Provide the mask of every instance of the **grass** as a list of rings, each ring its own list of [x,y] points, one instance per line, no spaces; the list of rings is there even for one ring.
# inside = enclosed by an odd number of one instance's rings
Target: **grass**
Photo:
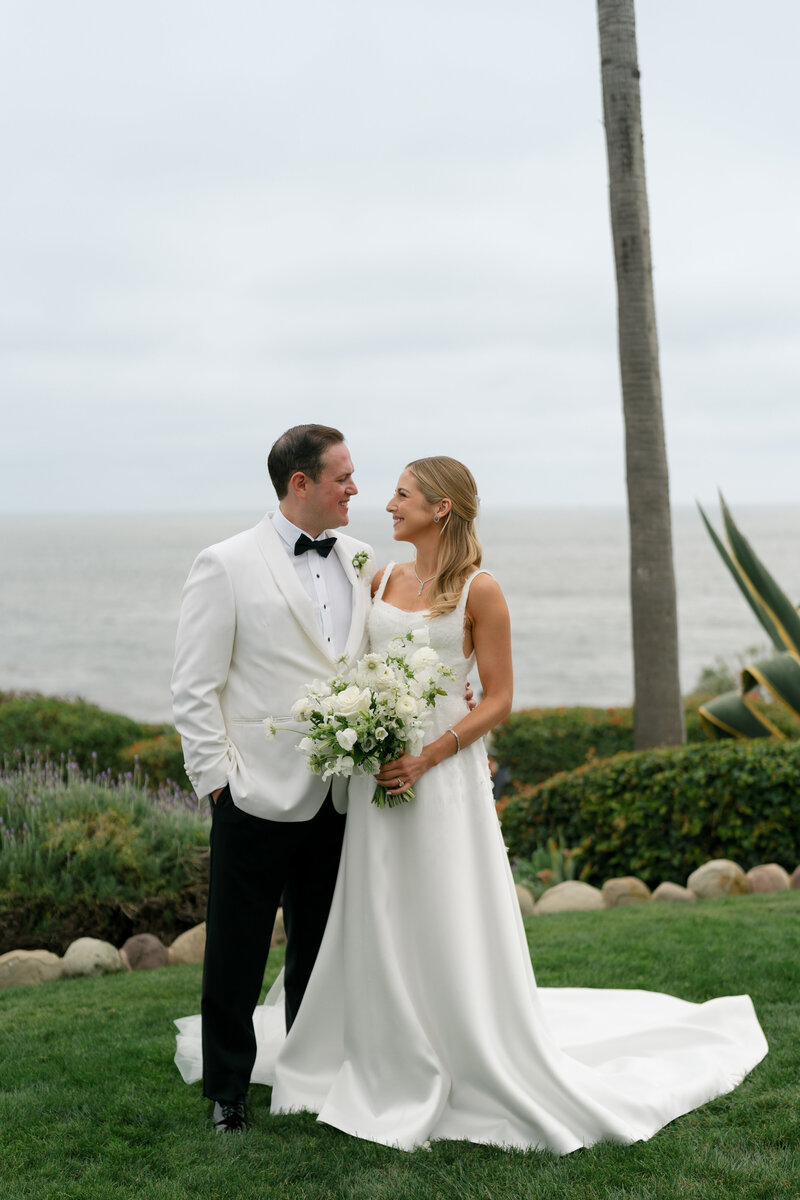
[[[751,993],[770,1044],[770,1054],[736,1091],[672,1123],[649,1142],[627,1147],[604,1144],[564,1157],[453,1142],[434,1143],[431,1150],[408,1154],[351,1139],[305,1115],[270,1117],[268,1088],[251,1088],[252,1129],[245,1138],[219,1137],[210,1131],[199,1085],[185,1087],[173,1065],[173,1017],[197,1011],[201,968],[189,967],[68,981],[0,993],[0,1196],[5,1200],[245,1200],[274,1197],[289,1200],[581,1200],[795,1200],[800,1199],[800,1096],[800,893],[685,906],[661,905],[530,919],[526,927],[540,985],[647,987],[699,1001],[721,994]],[[282,957],[273,951],[266,983],[278,972]]]

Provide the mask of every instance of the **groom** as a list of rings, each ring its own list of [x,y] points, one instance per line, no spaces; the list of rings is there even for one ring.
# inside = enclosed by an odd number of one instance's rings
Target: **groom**
[[[331,427],[309,424],[288,429],[272,446],[267,465],[280,505],[253,528],[201,552],[192,568],[183,592],[172,684],[175,724],[181,736],[188,775],[198,796],[212,799],[212,819],[207,932],[202,994],[203,1091],[213,1103],[212,1120],[217,1131],[246,1131],[245,1098],[256,1053],[252,1016],[259,997],[277,909],[282,900],[287,939],[285,979],[287,1029],[296,1015],[321,942],[333,894],[344,831],[347,780],[335,779],[332,786],[310,773],[296,747],[297,737],[279,729],[306,682],[334,675],[341,654],[353,661],[364,652],[373,563],[371,548],[343,534],[332,536],[329,531],[347,525],[349,500],[357,494],[351,459],[342,434]],[[262,720],[277,714],[278,736],[268,742]]]

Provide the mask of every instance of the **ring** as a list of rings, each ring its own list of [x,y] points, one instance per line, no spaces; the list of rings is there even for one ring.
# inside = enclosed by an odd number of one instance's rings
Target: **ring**
[[[396,781],[396,786],[398,787],[402,787],[404,782],[399,776]]]

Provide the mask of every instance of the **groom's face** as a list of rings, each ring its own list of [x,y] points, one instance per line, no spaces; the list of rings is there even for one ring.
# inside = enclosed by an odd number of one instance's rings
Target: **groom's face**
[[[328,447],[323,457],[321,469],[317,481],[309,481],[308,516],[320,532],[326,528],[337,528],[348,524],[349,518],[348,506],[350,499],[359,492],[352,478],[354,469],[347,447],[344,443],[334,443]]]

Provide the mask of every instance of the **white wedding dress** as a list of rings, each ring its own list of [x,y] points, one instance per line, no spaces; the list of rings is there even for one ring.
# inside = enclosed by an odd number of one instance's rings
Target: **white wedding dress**
[[[641,990],[537,989],[494,802],[485,748],[480,740],[443,761],[417,781],[414,801],[382,810],[370,803],[375,781],[361,776],[352,779],[343,854],[328,926],[308,989],[290,1035],[285,1037],[280,977],[254,1015],[259,1047],[252,1081],[273,1084],[272,1111],[311,1110],[323,1121],[355,1136],[409,1150],[435,1138],[450,1138],[566,1153],[604,1139],[625,1143],[648,1138],[672,1119],[734,1088],[768,1050],[749,996],[726,997],[699,1004]],[[433,646],[456,674],[435,709],[430,741],[465,715],[464,682],[475,674],[475,656],[465,659],[461,648],[468,584],[455,611],[433,620],[395,608],[382,600],[389,564],[369,618],[371,648],[381,653],[392,638],[426,622]],[[176,1062],[188,1083],[201,1077],[200,1017],[181,1019]]]

